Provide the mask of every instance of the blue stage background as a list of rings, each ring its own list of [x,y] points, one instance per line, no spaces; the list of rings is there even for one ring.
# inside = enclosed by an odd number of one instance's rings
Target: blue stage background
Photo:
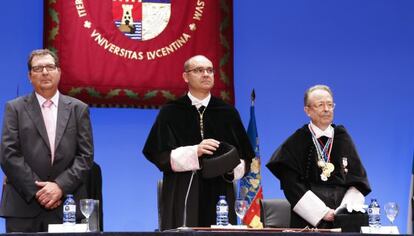
[[[344,124],[353,137],[367,170],[373,191],[367,198],[376,197],[382,206],[388,201],[396,201],[400,206],[400,213],[395,221],[402,233],[406,231],[407,212],[414,143],[414,13],[414,0],[276,0],[248,1],[234,0],[235,85],[236,105],[246,126],[248,121],[251,89],[256,89],[256,115],[261,149],[264,198],[284,197],[277,180],[264,166],[273,152],[290,134],[307,121],[303,111],[303,91],[310,86],[321,83],[329,85],[334,91],[336,104],[335,123]],[[142,156],[141,149],[158,110],[126,109],[101,109],[91,108],[95,149],[95,159],[103,169],[104,217],[106,231],[151,231],[157,228],[156,191],[156,182],[162,174]],[[3,120],[4,103],[19,94],[32,92],[27,77],[26,57],[32,49],[42,47],[43,0],[25,1],[2,1],[3,10],[0,19],[3,24],[3,32],[0,38],[0,70],[3,74],[0,83],[0,119]],[[4,232],[4,220],[0,220],[0,232]],[[390,224],[383,213],[382,224]]]

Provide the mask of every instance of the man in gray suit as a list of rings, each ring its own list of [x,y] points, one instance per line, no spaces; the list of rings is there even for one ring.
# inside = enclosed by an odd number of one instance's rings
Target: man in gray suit
[[[93,163],[93,146],[92,133],[88,106],[79,100],[60,94],[58,88],[61,72],[58,59],[54,53],[46,49],[32,51],[28,61],[28,76],[34,89],[34,93],[6,102],[1,145],[1,168],[5,174],[0,209],[0,215],[6,219],[6,232],[38,232],[47,231],[48,223],[62,223],[62,203],[66,194],[74,194],[77,205],[79,200],[87,197],[87,192],[85,179]],[[77,218],[80,219],[79,209]]]

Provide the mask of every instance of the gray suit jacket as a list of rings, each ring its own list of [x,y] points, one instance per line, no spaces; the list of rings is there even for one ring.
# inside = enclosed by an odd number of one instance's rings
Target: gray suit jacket
[[[44,181],[54,181],[60,186],[64,194],[74,194],[77,202],[82,198],[87,198],[85,179],[93,163],[93,146],[92,133],[88,106],[77,99],[60,94],[58,107],[54,162],[52,166],[51,161],[51,150],[39,103],[34,93],[7,102],[5,110],[1,146],[1,168],[7,177],[7,181],[3,188],[0,209],[0,216],[7,217],[34,217],[46,210],[36,201],[35,194],[39,189],[35,184],[35,180]],[[62,215],[62,205],[51,212]]]

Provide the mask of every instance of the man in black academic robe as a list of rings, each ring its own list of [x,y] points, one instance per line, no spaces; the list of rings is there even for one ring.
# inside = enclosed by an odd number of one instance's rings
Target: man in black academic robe
[[[194,176],[188,196],[186,226],[192,226],[207,227],[216,224],[216,205],[219,195],[225,195],[229,206],[229,223],[236,224],[236,218],[234,210],[235,191],[233,187],[233,179],[242,177],[249,169],[254,154],[246,133],[236,109],[217,98],[210,95],[210,90],[214,83],[212,62],[203,56],[196,56],[191,58],[185,63],[183,76],[189,87],[189,93],[175,101],[170,102],[162,107],[146,141],[143,152],[147,159],[156,165],[163,174],[162,204],[161,215],[161,230],[176,228],[183,225],[183,218],[185,198],[193,170]],[[213,178],[203,178],[201,174],[201,159],[206,158],[218,148],[220,142],[225,142],[232,145],[236,148],[242,162],[233,170]],[[195,158],[187,158],[192,151]],[[206,108],[200,111],[197,108],[202,106]],[[202,115],[202,124],[199,123]]]
[[[292,208],[291,217],[291,227],[302,228],[306,226],[322,228],[331,228],[335,226],[335,210],[342,206],[349,211],[363,211],[364,196],[371,191],[367,176],[351,137],[343,126],[332,125],[334,104],[331,90],[326,86],[314,86],[305,93],[305,111],[311,119],[310,123],[299,129],[282,144],[275,152],[266,166],[280,180],[281,186]],[[321,159],[320,150],[316,145],[323,147],[329,141],[326,149],[327,159]],[[331,163],[335,167],[332,171],[323,172],[323,164]]]

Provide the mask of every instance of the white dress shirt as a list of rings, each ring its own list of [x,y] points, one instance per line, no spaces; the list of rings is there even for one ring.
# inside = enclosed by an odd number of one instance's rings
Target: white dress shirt
[[[334,128],[330,125],[324,130],[322,130],[311,122],[310,121],[310,125],[316,137],[317,138],[321,138],[319,137],[325,136],[329,138],[333,138],[334,134]]]

